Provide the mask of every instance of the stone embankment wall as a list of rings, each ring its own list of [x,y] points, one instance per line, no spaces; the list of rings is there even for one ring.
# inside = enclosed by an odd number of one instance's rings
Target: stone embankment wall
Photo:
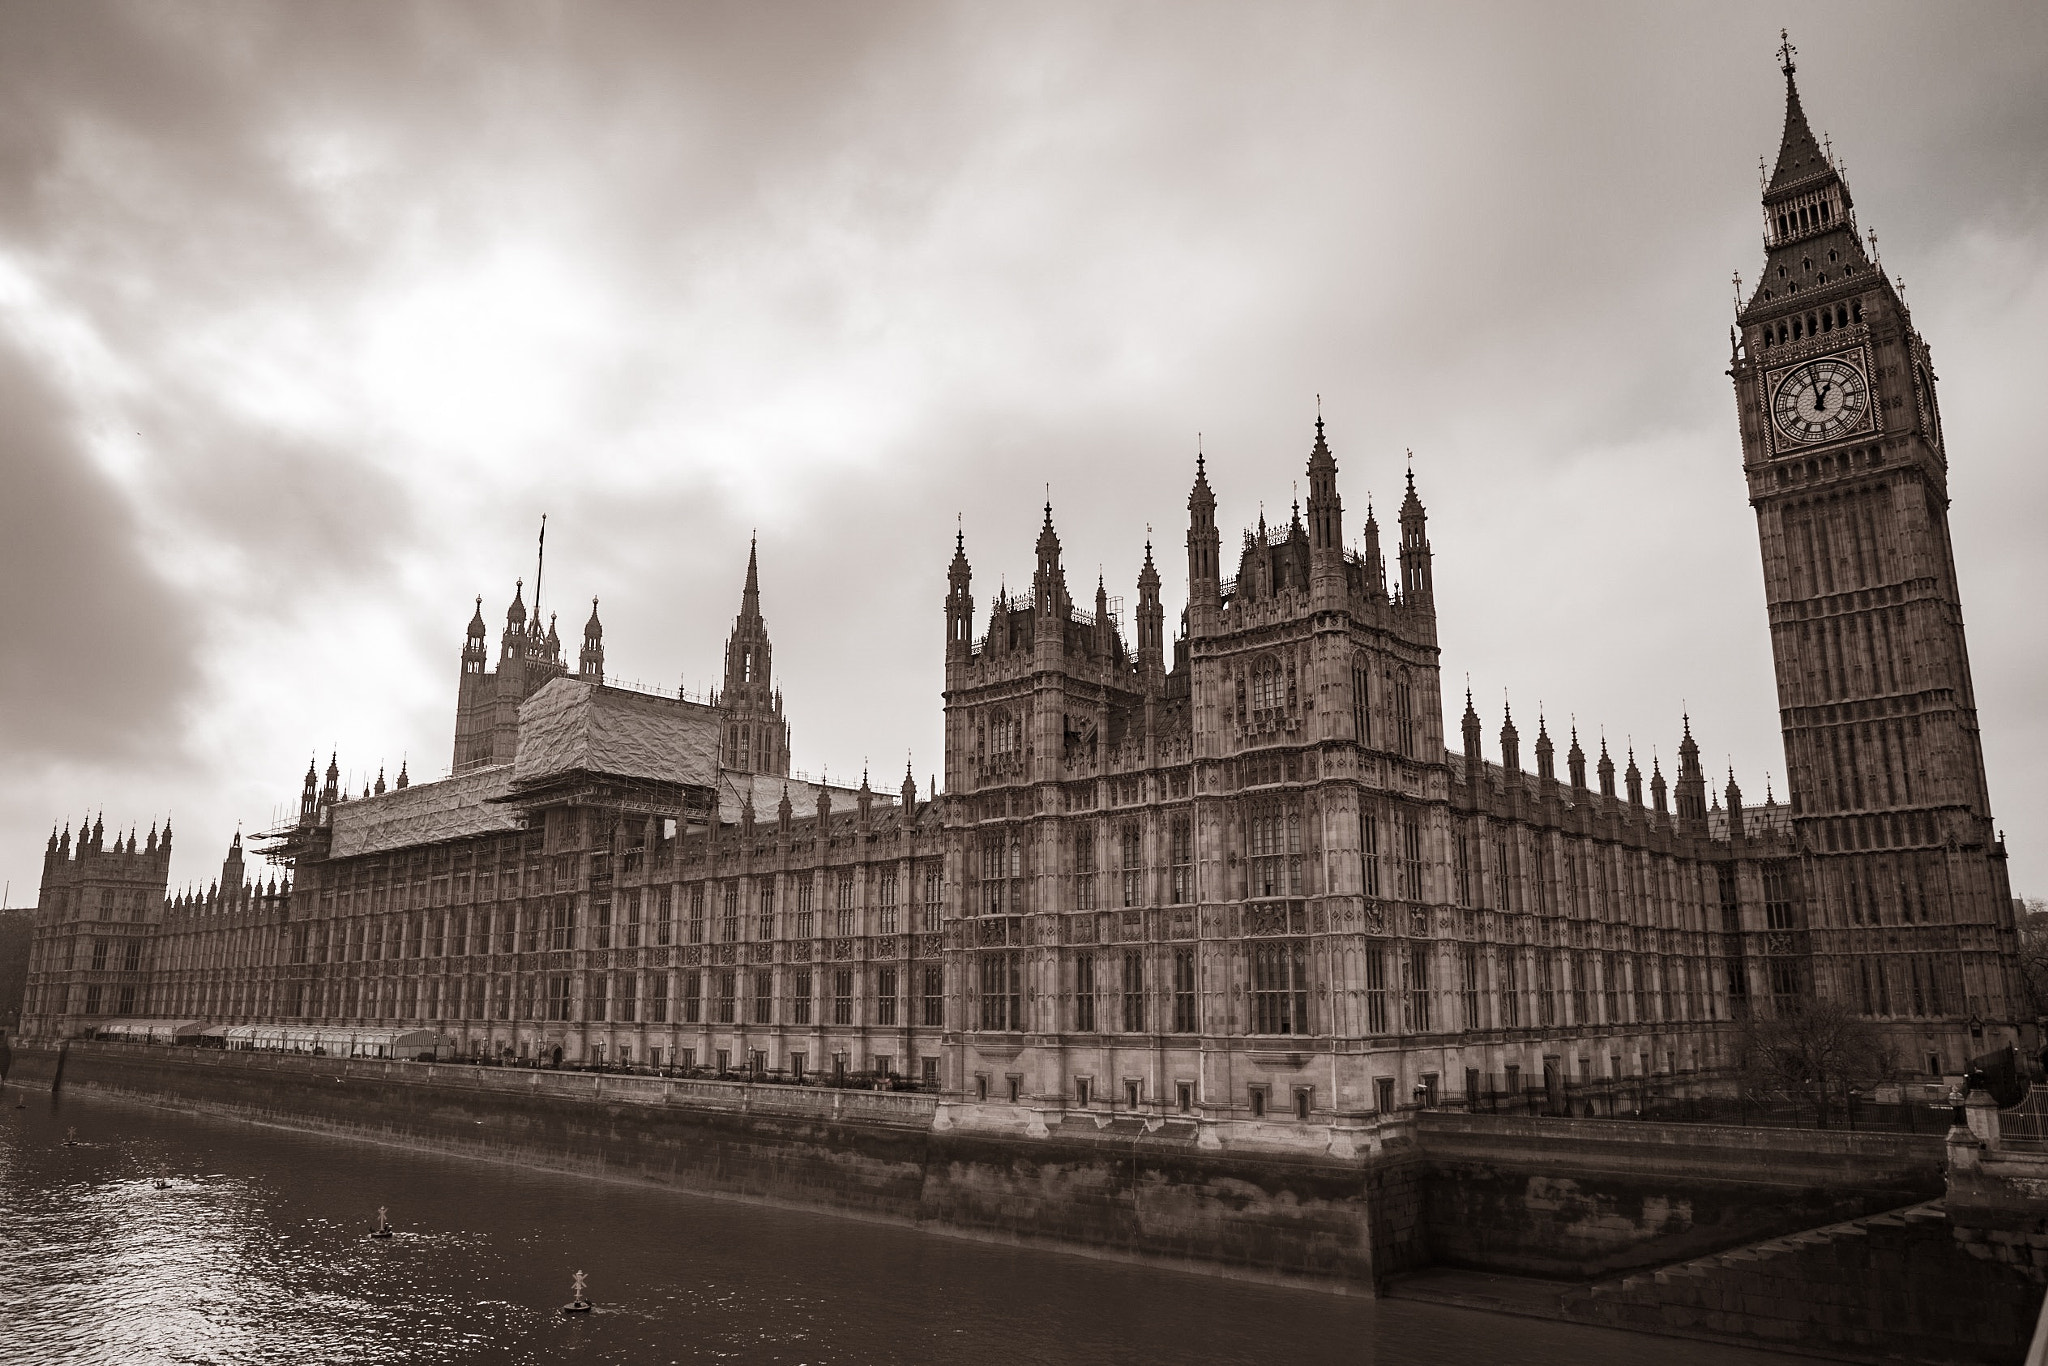
[[[1928,1199],[1942,1190],[1943,1143],[1941,1137],[1599,1120],[1561,1120],[1429,1112],[1418,1118],[1418,1144],[1429,1163],[1422,1235],[1436,1264],[1566,1279],[1596,1278],[1676,1261]]]
[[[500,1068],[91,1043],[70,1045],[63,1083],[297,1127],[912,1224],[943,1232],[1370,1293],[1387,1276],[1436,1262],[1487,1270],[1585,1277],[1704,1255],[1773,1233],[1924,1199],[1939,1188],[1940,1140],[1593,1120],[1547,1120],[1437,1112],[1343,1129],[1292,1124],[1217,1125],[1105,1112],[1044,1116],[1010,1107],[943,1104],[935,1096]],[[25,1048],[15,1079],[50,1081],[57,1054]]]
[[[940,1232],[1371,1294],[1377,1277],[1417,1263],[1423,1253],[1415,1223],[1421,1204],[1403,1139],[1373,1156],[1339,1160],[1251,1136],[1221,1151],[1191,1123],[1072,1118],[1029,1137],[980,1125],[974,1107],[943,1107],[929,1095],[563,1072],[74,1042],[63,1060],[63,1085],[287,1125],[595,1175],[644,1180],[685,1190],[912,1224]],[[14,1081],[49,1083],[59,1066],[55,1052],[29,1048],[17,1060]]]
[[[1848,1360],[1962,1363],[1968,1366],[2015,1366],[2023,1360],[2041,1302],[2041,1287],[2019,1267],[1987,1263],[1971,1254],[1939,1204],[1924,1205],[1808,1231],[1602,1285],[1563,1298],[1563,1315],[1576,1321],[1671,1335],[1773,1346]]]

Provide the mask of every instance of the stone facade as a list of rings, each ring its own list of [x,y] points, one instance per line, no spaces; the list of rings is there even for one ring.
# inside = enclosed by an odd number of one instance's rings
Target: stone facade
[[[1514,718],[1503,712],[1494,760],[1468,694],[1455,750],[1447,742],[1427,512],[1410,473],[1389,573],[1370,508],[1358,551],[1348,550],[1336,454],[1319,418],[1305,463],[1309,498],[1284,524],[1246,530],[1228,579],[1206,463],[1198,458],[1186,531],[1188,610],[1171,641],[1148,544],[1131,639],[1100,580],[1091,611],[1071,598],[1049,504],[1028,594],[1000,593],[980,617],[964,539],[956,540],[945,601],[945,793],[882,795],[795,779],[752,552],[719,692],[707,705],[607,686],[595,603],[574,677],[515,595],[493,673],[479,605],[463,648],[453,777],[350,797],[308,771],[298,819],[268,843],[293,880],[258,892],[230,875],[212,892],[150,907],[131,933],[158,937],[127,1014],[330,1028],[417,1025],[445,1033],[456,1052],[796,1072],[898,1072],[1039,1134],[1073,1113],[1120,1111],[1223,1125],[1310,1125],[1325,1137],[1364,1116],[1503,1096],[1563,1110],[1583,1091],[1707,1079],[1727,1065],[1732,1021],[1819,992],[1892,1022],[1906,1063],[1944,1070],[2010,1036],[2011,912],[1984,787],[1945,525],[1942,453],[1923,341],[1843,221],[1848,191],[1817,156],[1794,93],[1768,211],[1788,215],[1772,241],[1773,271],[1830,250],[1857,269],[1801,289],[1830,357],[1852,340],[1873,367],[1868,413],[1847,421],[1815,385],[1776,418],[1767,400],[1814,348],[1772,283],[1744,311],[1734,367],[1778,654],[1793,803],[1747,806],[1733,776],[1712,796],[1686,717],[1673,781],[1569,735],[1563,776],[1543,717],[1526,772]],[[53,844],[25,1019],[33,1035],[82,1033],[118,1011],[103,992],[92,1010],[74,965],[85,860]],[[1793,457],[1776,443],[1795,426],[1819,433]]]

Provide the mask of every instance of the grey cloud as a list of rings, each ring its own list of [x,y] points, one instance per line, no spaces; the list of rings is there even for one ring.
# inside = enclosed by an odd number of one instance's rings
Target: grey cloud
[[[0,564],[0,618],[7,620],[11,644],[0,656],[0,749],[9,755],[9,783],[30,783],[53,761],[156,764],[178,747],[180,715],[199,679],[190,624],[195,607],[155,574],[137,552],[137,527],[124,493],[95,470],[78,437],[75,415],[11,343],[0,342]]]

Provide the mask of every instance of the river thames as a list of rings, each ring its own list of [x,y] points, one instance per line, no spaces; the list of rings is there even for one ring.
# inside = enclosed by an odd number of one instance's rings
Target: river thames
[[[1414,1303],[1370,1301],[956,1239],[888,1226],[306,1134],[69,1092],[59,1099],[14,1084],[0,1097],[0,1361],[29,1363],[684,1362],[793,1363],[1300,1363],[1597,1365],[1655,1360],[1662,1366],[1787,1360],[1763,1354]],[[587,1272],[595,1314],[570,1319],[559,1314],[576,1270]],[[388,1207],[394,1238],[368,1238],[379,1205]]]

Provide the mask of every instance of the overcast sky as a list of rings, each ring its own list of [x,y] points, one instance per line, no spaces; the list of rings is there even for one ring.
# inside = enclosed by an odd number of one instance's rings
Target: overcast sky
[[[1845,162],[1859,209],[1935,351],[1952,454],[1953,521],[1992,793],[2019,893],[2048,893],[2043,387],[2048,349],[2048,7],[1987,6],[823,6],[15,4],[0,8],[0,701],[0,873],[30,902],[50,825],[101,810],[121,830],[176,816],[175,882],[206,883],[237,823],[258,829],[294,803],[308,756],[336,749],[354,787],[408,757],[415,779],[447,771],[462,631],[479,593],[494,639],[548,513],[546,597],[572,653],[592,596],[601,596],[613,676],[694,691],[714,680],[756,527],[764,602],[800,768],[895,786],[908,753],[923,786],[941,763],[942,599],[957,514],[983,608],[1002,579],[1025,584],[1047,485],[1077,597],[1100,571],[1129,603],[1150,525],[1174,620],[1185,595],[1185,503],[1199,431],[1226,532],[1288,507],[1322,399],[1353,536],[1368,503],[1396,504],[1406,448],[1430,513],[1449,725],[1467,673],[1493,741],[1507,689],[1528,745],[1536,716],[1670,760],[1685,707],[1711,771],[1732,763],[1753,799],[1784,780],[1756,543],[1726,371],[1733,273],[1761,269],[1757,167],[1782,130],[1777,27],[1791,24],[1806,108]]]

